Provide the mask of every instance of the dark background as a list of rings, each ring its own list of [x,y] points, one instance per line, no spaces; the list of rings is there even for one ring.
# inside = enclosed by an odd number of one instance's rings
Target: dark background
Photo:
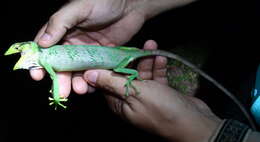
[[[209,56],[203,68],[206,71],[230,90],[238,95],[237,97],[247,106],[250,107],[250,100],[248,96],[253,84],[255,70],[259,62],[258,51],[259,45],[258,41],[259,35],[259,1],[255,0],[248,1],[236,0],[202,0],[198,2],[185,7],[170,11],[148,21],[143,28],[127,45],[141,47],[146,40],[151,39],[158,41],[161,49],[171,49],[177,46],[196,45],[194,48],[201,47],[206,48],[209,52]],[[1,125],[0,123],[1,135],[5,136],[1,141],[7,140],[38,141],[42,140],[49,141],[62,141],[66,140],[79,141],[100,141],[104,139],[107,141],[165,141],[160,138],[145,132],[123,121],[112,113],[107,106],[102,94],[98,93],[82,96],[71,94],[67,111],[54,111],[48,105],[48,91],[51,86],[51,80],[47,78],[40,82],[36,82],[31,79],[27,71],[12,71],[13,66],[19,57],[18,56],[6,57],[0,56],[1,94]],[[10,1],[1,7],[7,7],[6,10],[2,9],[1,31],[0,54],[3,55],[4,51],[14,42],[33,40],[34,37],[40,28],[48,19],[62,4],[63,0],[28,1]],[[198,94],[212,109],[218,115],[223,118],[233,118],[241,121],[247,123],[235,105],[219,91],[207,82],[202,80],[201,82],[202,86]]]

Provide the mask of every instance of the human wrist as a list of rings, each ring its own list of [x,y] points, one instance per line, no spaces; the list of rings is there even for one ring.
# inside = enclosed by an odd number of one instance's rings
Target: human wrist
[[[159,14],[168,10],[183,6],[195,1],[196,0],[159,0],[127,0],[127,4],[128,2],[130,4],[128,9],[135,10],[143,14],[146,20],[151,18]]]
[[[251,142],[246,140],[249,138],[253,139],[254,139],[255,135],[253,135],[252,136],[251,130],[248,126],[236,120],[228,119],[227,120],[225,119],[213,134],[209,140],[209,142],[221,142],[225,141],[232,142]],[[253,136],[253,138],[251,137]]]
[[[193,126],[188,127],[187,125],[186,130],[188,135],[184,136],[183,137],[183,142],[188,142],[192,141],[201,142],[207,142],[209,141],[211,137],[214,133],[219,127],[223,122],[224,121],[219,118],[214,116],[215,117],[207,117],[203,119],[202,118],[200,124],[198,121],[197,123],[193,122],[190,124],[188,124]],[[195,125],[192,125],[193,124]],[[190,128],[191,127],[193,128]],[[188,130],[190,131],[187,131]]]
[[[195,121],[190,121],[190,118],[180,120],[173,125],[166,131],[159,132],[159,136],[160,135],[170,141],[175,142],[192,142],[190,141],[199,142],[208,142],[212,135],[215,133],[222,123],[223,120],[222,120],[217,117],[213,117],[215,118],[210,117],[210,118],[203,119],[205,118],[200,119],[200,121],[194,120]]]

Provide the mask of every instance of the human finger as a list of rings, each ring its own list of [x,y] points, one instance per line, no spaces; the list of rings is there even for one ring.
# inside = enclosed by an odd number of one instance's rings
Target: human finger
[[[127,80],[126,79],[124,76],[120,75],[108,70],[89,70],[84,73],[84,79],[90,84],[95,87],[101,88],[107,91],[111,92],[116,95],[116,96],[121,98],[125,98],[125,84]],[[129,90],[129,95],[132,95],[134,92],[130,87]]]
[[[88,89],[88,85],[87,83],[83,78],[83,74],[80,72],[76,72],[78,73],[74,73],[72,76],[72,87],[75,92],[80,95],[87,93]]]
[[[164,84],[168,84],[167,75],[167,58],[162,56],[157,56],[155,59],[153,69],[153,78],[154,80]]]
[[[29,70],[31,78],[36,81],[39,81],[43,79],[45,74],[45,70],[43,69],[32,69],[30,70]]]
[[[48,47],[56,43],[61,40],[65,33],[77,24],[81,22],[84,18],[83,14],[82,13],[83,8],[80,6],[82,6],[81,1],[71,1],[71,2],[60,9],[59,11],[52,15],[47,24],[47,25],[46,29],[40,38],[38,43],[42,46],[44,47]],[[88,9],[84,9],[85,11],[84,15],[88,15],[87,12],[91,10]]]
[[[71,89],[71,72],[57,72],[57,75],[59,87],[59,93],[60,97],[65,98],[67,98],[69,96]]]
[[[141,59],[137,66],[137,69],[139,73],[139,75],[142,79],[147,80],[151,80],[153,76],[152,74],[154,61],[154,57],[146,57],[142,59]],[[152,40],[149,40],[145,42],[144,47],[143,49],[148,50],[153,50],[158,48],[156,47],[158,47],[156,42]]]
[[[34,39],[34,41],[38,43],[39,40],[46,30],[47,26],[47,22],[38,32]]]

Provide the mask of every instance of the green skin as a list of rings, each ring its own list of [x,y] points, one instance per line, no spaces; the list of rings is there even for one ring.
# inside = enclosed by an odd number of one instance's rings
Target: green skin
[[[129,86],[136,90],[134,86],[131,83],[134,79],[138,77],[138,73],[136,70],[127,68],[126,67],[130,62],[137,58],[150,55],[153,53],[147,50],[146,51],[131,47],[111,47],[88,45],[57,45],[47,48],[42,48],[38,46],[35,42],[24,42],[20,43],[15,43],[6,51],[5,55],[8,55],[17,53],[21,53],[21,57],[14,67],[14,70],[19,69],[27,69],[44,68],[49,74],[53,82],[53,86],[51,91],[54,97],[49,98],[51,102],[50,105],[55,105],[55,110],[59,106],[66,108],[66,106],[61,103],[68,100],[59,96],[59,87],[56,72],[69,71],[82,71],[88,69],[111,69],[115,72],[126,74],[129,74],[128,79],[125,85],[126,89],[126,96],[128,96],[128,92]]]
[[[241,110],[245,115],[253,126],[253,122],[250,116],[247,111],[243,106],[236,98],[235,96],[222,86],[215,80],[197,67],[191,63],[180,57],[172,53],[160,50],[142,50],[137,48],[129,47],[111,47],[88,45],[58,45],[52,46],[48,48],[42,48],[34,42],[28,41],[30,42],[15,43],[6,51],[5,55],[9,55],[17,53],[21,53],[21,57],[14,67],[14,70],[19,69],[31,69],[44,68],[49,74],[53,82],[52,92],[53,96],[50,100],[50,105],[55,105],[55,109],[59,106],[65,108],[67,107],[61,103],[68,100],[59,96],[59,86],[57,77],[56,72],[69,71],[81,71],[89,69],[111,69],[115,72],[119,73],[128,74],[127,81],[125,84],[126,90],[126,96],[128,96],[129,87],[132,87],[138,94],[138,92],[132,84],[132,81],[136,78],[138,78],[138,73],[136,70],[127,68],[126,67],[130,62],[138,58],[146,56],[151,56],[158,55],[167,57],[173,59],[177,60],[186,65],[212,83],[221,90],[237,104]]]

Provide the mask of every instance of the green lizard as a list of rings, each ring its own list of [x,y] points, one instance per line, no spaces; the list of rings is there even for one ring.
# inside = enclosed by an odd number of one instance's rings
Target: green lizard
[[[146,56],[153,56],[158,55],[163,56],[180,61],[181,62],[197,72],[206,79],[212,83],[221,90],[237,104],[252,125],[253,127],[253,122],[250,116],[243,106],[236,98],[236,97],[225,88],[216,81],[201,70],[191,63],[180,57],[172,53],[160,50],[142,50],[137,48],[131,47],[125,47],[121,46],[117,47],[111,47],[88,45],[55,45],[51,47],[47,48],[42,48],[35,42],[30,41],[26,42],[17,43],[13,44],[5,53],[5,55],[9,55],[17,53],[21,53],[21,57],[15,65],[13,69],[29,69],[44,68],[49,74],[53,82],[52,91],[52,96],[50,105],[55,105],[55,110],[58,105],[64,108],[67,107],[61,103],[68,100],[59,96],[59,86],[57,78],[56,72],[69,71],[80,71],[88,69],[111,69],[115,72],[119,73],[128,74],[127,81],[125,84],[126,90],[126,95],[128,95],[128,90],[130,86],[137,91],[133,85],[132,86],[132,81],[138,77],[138,71],[126,67],[132,61],[138,58]]]

